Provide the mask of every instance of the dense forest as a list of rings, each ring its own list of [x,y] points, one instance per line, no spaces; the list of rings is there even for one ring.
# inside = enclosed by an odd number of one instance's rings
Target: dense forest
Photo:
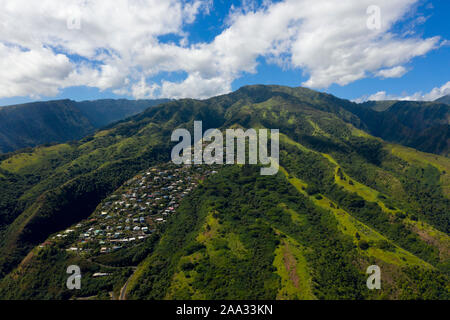
[[[188,99],[169,102],[112,125],[78,141],[23,150],[0,156],[0,298],[60,299],[95,296],[102,299],[117,295],[127,280],[126,299],[449,299],[450,251],[449,227],[450,160],[446,157],[387,142],[371,134],[366,114],[402,111],[405,105],[391,106],[384,111],[379,111],[307,89],[272,86],[248,86],[230,94],[200,101]],[[131,249],[122,249],[93,261],[63,250],[58,246],[39,248],[49,237],[89,217],[104,199],[134,176],[157,164],[169,162],[172,145],[169,137],[175,128],[192,129],[195,120],[203,120],[203,128],[278,128],[280,132],[280,170],[276,176],[259,176],[259,167],[231,165],[221,167],[216,175],[201,180],[198,188],[183,200],[177,213],[140,245]],[[88,274],[101,271],[114,274],[109,278],[88,278],[85,291],[73,292],[66,290],[61,280],[66,276],[64,266],[76,260]],[[367,265],[378,264],[384,273],[382,290],[369,291],[365,285]],[[429,105],[435,118],[446,112],[442,104]],[[51,280],[45,270],[50,263],[57,277]],[[446,154],[444,148],[433,152]],[[423,112],[420,106],[414,112]]]
[[[167,99],[153,100],[139,100],[135,101],[122,99],[118,100],[101,100],[77,102],[70,100],[62,100],[30,103],[18,105],[0,107],[0,152],[11,152],[16,150],[48,143],[58,143],[81,139],[86,136],[92,134],[95,130],[112,123],[139,113],[150,107],[169,101]]]

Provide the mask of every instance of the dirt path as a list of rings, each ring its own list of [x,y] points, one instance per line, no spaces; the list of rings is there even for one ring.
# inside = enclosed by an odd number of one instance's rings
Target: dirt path
[[[297,274],[296,265],[296,261],[289,249],[289,245],[287,243],[284,249],[284,253],[283,258],[286,270],[287,270],[290,278],[294,285],[298,290],[299,287],[299,278]]]

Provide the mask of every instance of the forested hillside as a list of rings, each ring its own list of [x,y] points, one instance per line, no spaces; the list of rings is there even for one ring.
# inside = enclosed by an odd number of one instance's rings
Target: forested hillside
[[[93,133],[97,129],[111,123],[136,114],[150,107],[168,100],[140,100],[136,101],[124,100],[102,100],[78,102],[70,100],[57,100],[59,101],[38,102],[12,106],[0,107],[0,152],[8,152],[27,147],[31,147],[42,144],[76,140]]]
[[[347,109],[357,115],[363,123],[365,129],[370,133],[387,141],[398,143],[426,152],[439,154],[447,156],[450,154],[450,105],[440,102],[393,101],[379,101],[375,102],[367,102],[361,105],[348,105]]]
[[[0,159],[0,210],[1,214],[0,267],[0,298],[67,298],[93,295],[97,290],[99,297],[117,296],[128,280],[124,296],[129,299],[151,298],[155,299],[202,298],[215,299],[449,299],[450,243],[449,235],[450,207],[450,162],[449,158],[390,143],[367,133],[377,122],[370,122],[370,116],[384,113],[308,89],[273,86],[248,86],[230,94],[200,101],[188,99],[169,102],[122,121],[79,141],[9,154]],[[181,201],[179,209],[137,247],[124,248],[95,260],[65,250],[65,242],[54,237],[82,221],[94,219],[93,213],[100,210],[100,204],[119,188],[127,188],[128,180],[156,165],[168,163],[173,144],[169,137],[175,128],[193,129],[193,120],[203,120],[203,128],[276,128],[280,130],[280,172],[274,176],[260,176],[257,166],[219,166],[217,174],[198,179],[198,186]],[[64,288],[65,266],[75,261],[91,274],[99,270],[111,273],[109,278],[86,280],[89,288],[81,294],[69,291]],[[383,290],[370,292],[365,285],[365,270],[369,264],[379,264],[383,273]],[[436,119],[449,113],[444,105],[435,104],[419,107],[410,112]],[[412,118],[401,102],[384,111],[406,113],[397,121],[405,121],[404,130]],[[45,266],[51,266],[55,277],[49,278]],[[391,127],[392,137],[400,132]],[[40,247],[49,241],[53,244]]]

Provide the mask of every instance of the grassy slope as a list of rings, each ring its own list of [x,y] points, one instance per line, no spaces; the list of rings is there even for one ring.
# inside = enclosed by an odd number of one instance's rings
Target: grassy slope
[[[308,268],[307,261],[303,253],[305,248],[291,237],[286,236],[286,240],[283,240],[275,252],[275,258],[273,263],[277,270],[277,274],[281,277],[281,285],[276,298],[279,300],[312,300],[317,299],[313,293],[311,276]]]
[[[42,167],[49,166],[53,160],[58,158],[65,157],[70,154],[73,149],[74,148],[67,144],[61,144],[48,147],[39,147],[35,149],[29,153],[19,153],[10,157],[7,159],[0,162],[0,168],[13,173],[21,173],[25,174],[29,172],[33,172],[34,170],[38,170]]]
[[[450,163],[449,158],[437,155],[422,152],[414,149],[399,145],[387,144],[387,149],[394,155],[410,163],[418,164],[420,167],[424,167],[428,165],[432,165],[442,172],[441,179],[442,186],[444,194],[450,199]]]
[[[334,175],[335,182],[349,192],[357,194],[367,201],[377,203],[382,210],[390,214],[394,214],[403,211],[398,209],[392,210],[384,203],[380,197],[380,192],[360,183],[346,174],[331,155],[322,153],[321,155],[335,166]],[[450,254],[450,237],[446,234],[440,231],[423,221],[414,221],[407,218],[404,223],[417,233],[421,238],[426,240],[439,248],[442,260],[446,260]],[[341,209],[336,209],[337,205],[323,196],[323,199],[319,200],[311,197],[315,203],[333,211],[340,222],[343,223],[351,224],[350,220],[355,220],[348,213]],[[409,158],[404,157],[404,159],[416,162],[420,159],[426,159],[427,163],[431,163],[442,168],[450,164],[446,158],[434,155],[418,152],[423,158]],[[288,179],[297,189],[307,195],[305,191],[307,184],[299,179],[288,174],[286,170],[282,168],[286,175],[292,177]],[[281,141],[297,147],[304,152],[315,152],[290,139],[286,135],[281,135]],[[395,146],[397,153],[406,151],[415,150],[400,146]],[[378,234],[378,238],[369,238],[365,240],[388,240],[372,229],[372,233]],[[357,228],[344,225],[344,232],[347,228],[354,231]],[[335,208],[330,208],[331,202]],[[364,226],[366,230],[371,228]],[[340,169],[341,175],[337,173]],[[358,134],[360,131],[354,131]],[[363,224],[358,221],[357,224]],[[341,174],[344,178],[342,180]]]
[[[352,237],[356,245],[360,241],[355,236],[357,232],[364,241],[386,241],[395,247],[395,251],[390,251],[372,247],[367,250],[363,250],[359,249],[360,253],[365,254],[392,264],[403,266],[414,265],[430,268],[432,268],[432,266],[405,250],[401,248],[391,241],[376,231],[356,219],[344,210],[339,208],[338,205],[329,199],[322,195],[321,194],[321,199],[317,199],[316,196],[309,196],[304,189],[308,186],[305,182],[291,175],[283,168],[281,169],[290,183],[297,188],[297,190],[306,196],[317,206],[330,211],[333,213],[339,223],[341,232]]]

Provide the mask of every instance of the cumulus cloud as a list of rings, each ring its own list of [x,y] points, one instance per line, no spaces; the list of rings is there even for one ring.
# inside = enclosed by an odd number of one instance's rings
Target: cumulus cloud
[[[233,81],[244,74],[257,72],[258,58],[262,57],[269,62],[296,69],[309,77],[302,85],[314,88],[325,88],[334,83],[342,85],[370,76],[387,77],[400,77],[408,71],[404,66],[414,58],[425,54],[441,45],[438,37],[424,38],[394,34],[392,28],[418,0],[375,0],[380,10],[380,28],[372,30],[367,27],[367,10],[374,0],[287,0],[276,2],[265,1],[259,8],[254,1],[245,1],[240,8],[232,8],[222,31],[210,42],[190,43],[186,26],[195,22],[199,14],[209,14],[213,5],[212,0],[128,0],[78,0],[56,1],[0,0],[0,63],[3,71],[0,77],[0,97],[56,95],[60,89],[72,86],[88,86],[141,98],[168,97],[174,98],[185,97],[203,98],[229,92]],[[186,76],[178,81],[165,80],[163,74],[180,73]],[[162,42],[161,37],[174,34],[174,40]]]
[[[446,95],[450,95],[450,81],[439,87],[435,87],[429,92],[425,93],[421,92],[417,92],[411,95],[406,94],[402,95],[395,95],[389,94],[385,91],[380,91],[374,94],[356,99],[355,102],[373,101],[392,100],[397,100],[420,101],[433,101],[437,99]]]
[[[0,77],[0,92],[3,97],[24,96],[36,97],[42,94],[50,96],[57,94],[60,83],[69,77],[74,66],[64,54],[55,54],[52,50],[41,47],[33,50],[27,50],[14,46],[6,46],[0,42],[0,69],[2,73]]]
[[[375,74],[383,78],[398,78],[404,75],[407,71],[405,67],[401,66],[397,66],[389,69],[384,69],[380,70]]]

